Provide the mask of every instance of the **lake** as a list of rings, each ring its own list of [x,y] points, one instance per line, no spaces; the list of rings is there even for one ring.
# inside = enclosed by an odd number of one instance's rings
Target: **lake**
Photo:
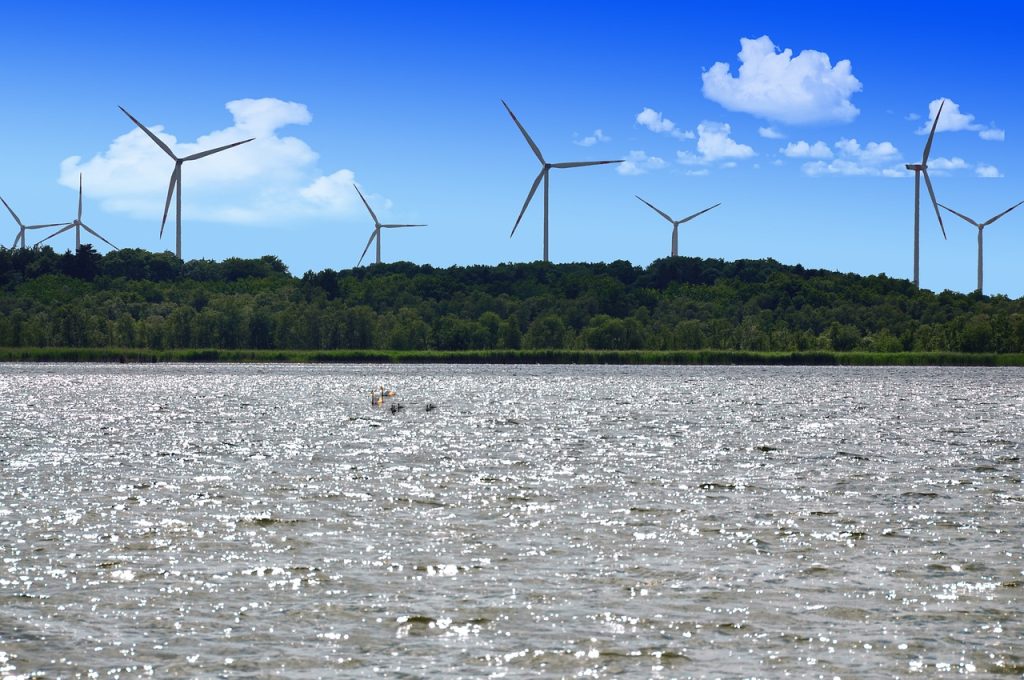
[[[379,673],[394,676],[782,676],[844,677],[1023,673],[1024,512],[1024,369],[947,368],[264,365],[4,365],[0,373],[0,675],[280,676],[298,678]],[[402,410],[370,407],[370,390],[379,384],[398,390]]]

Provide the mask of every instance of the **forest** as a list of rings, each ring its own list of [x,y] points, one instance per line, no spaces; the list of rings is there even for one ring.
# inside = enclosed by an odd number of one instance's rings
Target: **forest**
[[[1024,353],[1024,299],[918,290],[907,280],[806,269],[769,260],[727,261],[686,257],[658,259],[644,269],[628,262],[549,264],[543,262],[440,268],[403,262],[292,275],[278,258],[180,261],[172,254],[125,248],[102,256],[89,245],[59,254],[50,248],[0,249],[0,347],[140,348],[165,350],[189,348],[275,350],[595,350],[727,350],[773,352],[814,351]]]

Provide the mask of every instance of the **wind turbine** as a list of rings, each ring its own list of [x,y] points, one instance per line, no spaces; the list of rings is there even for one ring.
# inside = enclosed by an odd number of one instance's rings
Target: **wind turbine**
[[[905,164],[906,169],[914,171],[915,175],[914,233],[914,286],[919,288],[919,244],[920,240],[919,233],[920,205],[920,179],[922,172],[945,240],[946,235],[939,208],[927,171],[927,162],[930,152],[938,120],[944,105],[943,99],[935,116],[927,142],[924,149],[921,164]]]
[[[37,245],[67,231],[74,228],[76,241],[75,248],[76,254],[81,246],[80,232],[82,228],[88,232],[106,243],[116,250],[119,249],[94,230],[81,221],[82,213],[82,176],[80,172],[80,182],[77,217],[71,222],[66,224],[61,228],[40,241]],[[61,225],[52,225],[56,227]]]
[[[549,171],[553,168],[569,168],[618,163],[624,162],[620,160],[613,160],[581,162],[548,163],[545,159],[537,146],[506,103],[502,99],[503,104],[539,161],[542,167],[531,188],[513,228],[510,237],[514,234],[541,181],[544,180],[544,240],[543,259],[545,263],[549,261],[548,237],[549,233],[548,225],[549,203]]]
[[[386,228],[420,227],[427,226],[423,224],[381,224],[373,211],[357,186],[353,185],[373,219],[375,227],[357,264],[358,267],[368,251],[371,243],[376,239],[376,264],[381,264],[381,229]]]
[[[252,138],[178,158],[168,146],[153,133],[123,108],[118,107],[169,156],[175,161],[175,166],[171,175],[163,217],[161,224],[160,237],[162,237],[170,206],[172,195],[176,194],[176,257],[181,258],[181,181],[182,163],[199,159],[248,142],[255,138]]]
[[[983,293],[983,231],[985,227],[996,221],[1017,207],[1024,203],[1024,200],[984,222],[980,223],[942,204],[940,206],[978,228],[978,284],[977,289],[978,293]]]
[[[24,225],[16,214],[1,196],[0,200],[10,213],[19,227],[19,232],[11,249],[17,248],[20,240],[21,248],[27,248],[26,239],[26,229],[36,229],[52,227],[59,227],[64,226],[68,223],[60,223],[36,225]]]
[[[667,220],[673,225],[672,240],[671,257],[678,257],[678,231],[679,225],[683,224],[707,212],[722,204],[719,203],[679,220],[673,220],[670,216],[639,196],[634,196]]]

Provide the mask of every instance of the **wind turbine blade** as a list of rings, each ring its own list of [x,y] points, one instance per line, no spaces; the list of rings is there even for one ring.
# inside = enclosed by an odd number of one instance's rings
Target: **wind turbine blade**
[[[671,223],[675,224],[671,217],[665,213],[637,195],[634,196],[637,198],[664,218]]]
[[[379,225],[383,228],[392,228],[413,227],[424,227],[429,225],[423,224],[386,224],[382,225]]]
[[[928,169],[922,169],[922,173],[924,177],[935,211],[937,217],[943,234],[944,239],[947,239],[939,208],[927,170]]]
[[[501,100],[504,106],[521,132],[538,159],[542,164],[546,163],[539,149],[505,101]]]
[[[357,267],[361,265],[361,263],[374,239],[378,232],[379,228],[375,228],[372,233],[357,264]]]
[[[173,159],[178,160],[177,158],[168,146],[146,127],[123,108],[119,106],[120,110],[127,116],[141,129],[162,149]]]
[[[180,159],[183,161],[190,161],[199,159],[239,145],[247,143],[254,140],[256,138],[252,138],[226,145],[209,150],[193,154]]]
[[[370,214],[376,226],[380,226],[379,220],[361,192],[355,184],[352,185],[356,190]]]
[[[58,227],[66,225],[70,223],[52,223],[54,224],[31,225],[26,225],[22,227],[25,229],[36,229],[52,227]]]
[[[1014,209],[1024,203],[1024,200],[996,216],[978,226],[984,227],[994,222]]]
[[[24,227],[20,219],[2,197],[0,197],[0,201],[2,201],[4,205],[10,213],[16,222],[20,227]]]
[[[81,220],[82,212],[82,175],[80,172],[80,184],[78,202],[78,217],[79,222]]]
[[[120,249],[102,236],[100,234],[83,223],[81,227],[94,236],[100,239],[109,245],[116,250]]]
[[[940,106],[936,114],[923,154],[922,161],[922,165],[926,165],[929,155],[937,125],[944,103],[944,99],[940,102]],[[935,212],[938,212],[937,208]]]
[[[168,215],[172,197],[176,186],[180,180],[181,164],[177,162],[170,179],[169,186],[162,219],[160,233],[160,239],[162,236]]]
[[[547,168],[543,168],[538,175],[533,184],[526,199],[510,235],[510,239],[513,236],[521,220],[541,181],[547,172]]]
[[[19,241],[23,241],[24,235],[24,230],[19,230],[17,235],[11,248],[12,250],[17,248]],[[24,242],[22,246],[24,248]]]
[[[698,212],[683,219],[679,221],[679,224],[683,224],[711,210],[716,207],[722,204],[718,203],[714,205]]]
[[[569,162],[552,164],[551,167],[556,168],[568,168],[589,166],[618,163],[625,162],[622,160],[605,160],[603,161],[579,162]]]
[[[976,221],[948,207],[943,204],[938,204],[943,208],[961,218],[972,225],[980,228],[980,227],[984,225],[979,225]]]
[[[44,242],[73,228],[75,225],[72,223],[67,225],[61,229],[48,236],[35,244],[35,245],[39,245]]]

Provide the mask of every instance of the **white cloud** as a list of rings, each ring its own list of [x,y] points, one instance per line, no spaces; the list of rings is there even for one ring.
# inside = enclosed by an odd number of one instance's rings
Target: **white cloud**
[[[319,156],[305,141],[293,136],[281,136],[279,130],[284,126],[309,124],[313,118],[305,105],[271,98],[234,100],[225,105],[233,117],[233,125],[200,136],[193,142],[180,142],[157,123],[146,125],[180,157],[252,137],[254,141],[193,162],[185,162],[182,174],[183,218],[216,222],[252,224],[290,221],[298,217],[335,217],[353,212],[360,204],[352,185],[356,178],[352,170],[342,169],[324,176],[316,166]],[[80,155],[62,160],[59,183],[77,189],[79,172],[84,174],[86,191],[100,201],[104,210],[158,221],[162,215],[173,161],[139,129],[125,117],[126,133],[115,138],[105,150],[84,161]],[[385,200],[376,195],[371,202],[386,209]]]
[[[731,126],[727,123],[720,123],[709,121],[703,121],[698,127],[698,134],[697,149],[704,159],[711,161],[726,158],[746,158],[756,155],[751,147],[737,142],[730,138]]]
[[[691,176],[705,176],[709,175],[709,170],[705,168],[694,170],[689,170],[685,172],[686,175]]]
[[[355,182],[354,173],[350,170],[344,169],[336,172],[331,175],[319,177],[309,185],[299,189],[299,194],[310,203],[330,212],[344,212],[349,208],[352,187]],[[386,207],[390,207],[390,201],[388,201]]]
[[[679,129],[674,122],[669,119],[664,117],[660,112],[655,111],[649,107],[645,107],[636,117],[636,122],[646,127],[653,132],[660,133],[667,133],[677,139],[694,139],[696,135],[691,131],[684,131]]]
[[[676,151],[677,162],[678,162],[684,165],[699,165],[708,162],[707,160],[689,151]]]
[[[731,75],[729,63],[717,62],[702,74],[704,96],[728,109],[791,124],[826,122],[850,122],[860,112],[849,100],[852,94],[863,89],[860,81],[853,75],[850,60],[841,60],[833,67],[827,54],[813,50],[805,50],[795,57],[790,49],[779,51],[768,35],[755,39],[740,39],[738,76]]]
[[[890,165],[900,160],[900,154],[897,148],[889,142],[870,142],[863,146],[855,139],[842,138],[833,145],[839,156],[827,163],[823,160],[805,163],[802,167],[803,172],[809,176],[832,175],[901,177],[907,174],[903,167]],[[808,145],[808,152],[818,144],[813,146]]]
[[[915,113],[910,113],[905,116],[905,120],[910,121],[915,121],[920,120],[921,116],[919,114]]]
[[[975,168],[976,176],[983,178],[999,178],[1003,177],[997,167],[990,165],[980,164]]]
[[[978,132],[981,139],[988,141],[1003,141],[1005,137],[1005,131],[994,127],[975,122],[975,115],[961,112],[959,104],[949,98],[932,100],[929,104],[929,113],[927,122],[915,132],[921,135],[929,134],[941,102],[945,101],[935,132],[973,131]]]
[[[663,117],[661,113],[655,111],[649,107],[645,107],[636,117],[636,122],[646,127],[653,132],[668,132],[675,129],[675,124],[670,120]]]
[[[612,139],[603,133],[602,129],[596,129],[593,134],[582,138],[573,142],[576,144],[585,147],[589,147],[594,145],[599,142],[608,142]]]
[[[900,156],[898,149],[888,141],[882,142],[870,142],[862,147],[856,139],[848,139],[844,138],[835,143],[835,147],[844,155],[863,164],[879,164],[898,160]]]
[[[929,159],[928,166],[929,169],[935,171],[948,171],[965,169],[970,167],[965,160],[959,157],[954,157],[951,159],[943,157]]]
[[[640,175],[652,170],[660,169],[666,166],[666,162],[662,158],[654,156],[648,156],[643,150],[632,150],[623,162],[617,165],[617,173],[624,175]]]
[[[818,161],[806,163],[802,166],[803,171],[810,176],[816,176],[824,174],[837,174],[855,176],[874,174],[880,174],[878,170],[867,167],[846,159],[836,159],[827,164],[823,161]]]
[[[772,139],[781,139],[785,136],[771,127],[760,127],[758,130],[759,135],[763,138]]]
[[[823,141],[817,141],[813,145],[802,140],[794,143],[790,143],[779,151],[784,155],[791,158],[810,158],[829,159],[834,156],[831,150]]]

